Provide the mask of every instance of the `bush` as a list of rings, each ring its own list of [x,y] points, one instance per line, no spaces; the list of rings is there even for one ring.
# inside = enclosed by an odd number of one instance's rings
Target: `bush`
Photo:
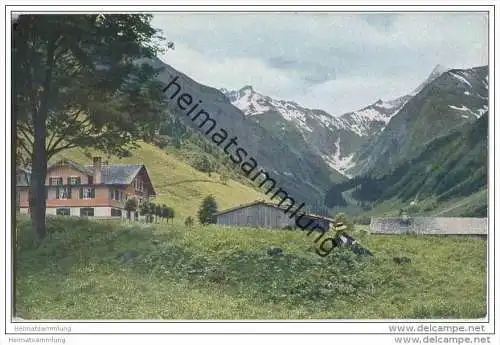
[[[127,213],[127,219],[131,220],[131,213],[136,211],[138,207],[138,203],[136,198],[134,197],[127,199],[124,207]]]
[[[221,173],[219,178],[221,183],[225,185],[227,185],[227,183],[229,179],[228,175],[224,173]]]
[[[191,165],[196,169],[202,172],[206,172],[210,177],[211,173],[215,171],[214,166],[215,165],[211,159],[206,155],[198,155],[194,160]]]
[[[215,199],[212,195],[208,195],[203,201],[198,212],[198,218],[201,224],[205,225],[208,224],[215,224],[216,222],[216,218],[215,213],[217,213],[217,207],[218,207]]]
[[[190,216],[188,216],[185,220],[184,224],[188,227],[191,227],[194,223],[194,219]]]
[[[335,217],[334,219],[335,223],[342,223],[348,228],[344,230],[347,232],[349,232],[354,230],[354,225],[352,221],[350,221],[344,213],[338,213]]]

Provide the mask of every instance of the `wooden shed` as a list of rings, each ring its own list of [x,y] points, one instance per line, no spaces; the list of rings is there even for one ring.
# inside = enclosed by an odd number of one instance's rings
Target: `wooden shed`
[[[409,233],[421,235],[462,236],[467,236],[485,238],[487,237],[488,222],[488,218],[456,217],[411,217],[407,219],[397,218],[371,218],[370,231],[373,234],[402,234]]]
[[[262,227],[267,228],[276,228],[281,229],[286,227],[297,228],[296,218],[302,214],[300,221],[300,225],[304,226],[310,223],[309,229],[315,227],[328,231],[332,222],[330,218],[324,217],[310,213],[304,212],[298,212],[296,217],[289,218],[294,209],[287,213],[287,208],[279,206],[273,203],[260,200],[241,205],[221,211],[215,214],[217,218],[217,224],[221,225],[234,226]]]

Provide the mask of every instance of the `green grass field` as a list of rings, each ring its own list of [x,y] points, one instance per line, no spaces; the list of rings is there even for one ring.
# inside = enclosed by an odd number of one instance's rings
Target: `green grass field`
[[[37,249],[33,244],[33,232],[27,219],[21,217],[18,226],[20,238],[16,256],[16,315],[26,319],[340,319],[421,318],[482,318],[486,312],[486,241],[463,238],[369,235],[356,232],[356,236],[375,254],[375,258],[359,258],[349,251],[336,248],[329,256],[323,258],[314,253],[313,237],[297,231],[238,228],[222,228],[214,226],[185,228],[178,219],[174,224],[113,223],[66,217],[48,218],[48,236]],[[285,251],[284,257],[269,257],[264,249],[277,245]],[[400,265],[393,262],[393,256],[408,256],[412,263]],[[126,251],[135,251],[137,256],[126,261],[119,255]]]

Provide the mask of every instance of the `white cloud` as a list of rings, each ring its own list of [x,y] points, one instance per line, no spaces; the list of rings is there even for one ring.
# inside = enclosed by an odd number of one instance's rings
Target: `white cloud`
[[[385,99],[399,96],[411,90],[424,80],[437,63],[452,68],[464,68],[486,64],[488,59],[487,44],[487,15],[479,13],[344,14],[338,13],[297,14],[287,13],[200,13],[186,14],[155,14],[153,24],[162,29],[167,39],[176,42],[176,50],[168,53],[164,60],[201,83],[220,88],[237,89],[247,84],[253,85],[257,91],[281,99],[294,100],[308,107],[321,108],[333,114],[354,110],[380,98]]]
[[[189,76],[198,82],[207,85],[218,88],[238,89],[245,85],[267,85],[281,89],[293,89],[296,85],[294,80],[279,70],[268,67],[265,63],[257,59],[251,58],[231,58],[211,57],[204,54],[188,48],[184,45],[180,44],[176,46],[175,51],[171,51],[161,57],[161,59]]]

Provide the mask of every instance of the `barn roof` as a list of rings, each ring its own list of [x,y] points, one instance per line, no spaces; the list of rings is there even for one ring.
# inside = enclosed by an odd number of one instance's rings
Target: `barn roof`
[[[439,235],[487,235],[488,223],[487,218],[457,217],[411,217],[406,224],[402,218],[371,218],[370,230],[372,234],[399,234],[411,232],[416,234]]]
[[[219,211],[213,215],[217,216],[235,211],[241,209],[249,207],[256,205],[264,205],[282,210],[283,212],[287,212],[288,207],[282,206],[279,205],[268,201],[262,200],[255,200],[255,201],[243,204],[229,208],[225,210]],[[315,214],[307,212],[302,211],[298,213],[302,213],[307,216],[316,219],[324,219],[333,222],[334,220],[328,217],[322,216]]]

